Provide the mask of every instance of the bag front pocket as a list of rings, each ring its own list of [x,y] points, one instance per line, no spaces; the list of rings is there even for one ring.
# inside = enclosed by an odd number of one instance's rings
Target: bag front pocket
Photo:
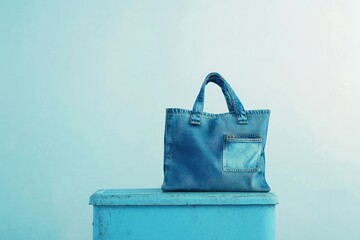
[[[254,172],[259,171],[258,163],[261,155],[262,149],[262,140],[260,135],[254,134],[224,134],[223,157],[223,171],[228,172]]]

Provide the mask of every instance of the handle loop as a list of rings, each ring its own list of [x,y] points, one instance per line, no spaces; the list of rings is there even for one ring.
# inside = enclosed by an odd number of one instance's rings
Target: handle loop
[[[245,109],[233,90],[223,77],[218,73],[213,72],[213,73],[208,74],[204,81],[202,85],[199,93],[195,101],[190,118],[190,123],[198,126],[201,122],[201,113],[203,112],[204,102],[204,94],[206,85],[210,82],[217,84],[221,88],[227,103],[228,109],[230,113],[235,112],[237,118],[238,124],[247,124],[247,118]]]

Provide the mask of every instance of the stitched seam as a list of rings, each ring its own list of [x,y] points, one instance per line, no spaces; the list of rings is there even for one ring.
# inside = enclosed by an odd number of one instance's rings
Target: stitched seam
[[[192,112],[192,111],[184,109],[176,108],[169,108],[165,111],[169,114],[179,114],[179,115],[183,114],[187,116],[190,116]],[[200,115],[200,117],[206,117],[213,118],[229,116],[236,116],[236,114],[234,113],[222,113],[218,114],[202,112]],[[268,115],[270,114],[270,110],[266,109],[261,109],[263,110],[247,110],[246,113],[248,115]]]
[[[231,169],[225,168],[224,171],[227,172],[235,172],[248,173],[259,172],[260,170],[260,168],[256,168],[242,169]]]
[[[247,143],[261,143],[261,139],[257,138],[258,139],[254,139],[238,138],[227,138],[227,140],[226,138],[227,142],[232,142]]]

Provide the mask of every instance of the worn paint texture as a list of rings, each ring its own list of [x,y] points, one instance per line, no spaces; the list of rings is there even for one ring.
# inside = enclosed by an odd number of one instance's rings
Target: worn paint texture
[[[99,190],[90,197],[90,204],[94,206],[93,235],[93,240],[100,240],[127,239],[131,240],[150,239],[165,239],[169,240],[176,239],[221,239],[268,240],[275,240],[275,207],[278,202],[276,196],[272,193],[216,193],[197,193],[169,192],[165,193],[158,189],[138,189],[114,190]]]

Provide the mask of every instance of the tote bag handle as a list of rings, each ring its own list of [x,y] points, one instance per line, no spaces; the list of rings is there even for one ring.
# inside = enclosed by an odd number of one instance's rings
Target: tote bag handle
[[[213,73],[208,74],[204,81],[202,85],[199,93],[195,101],[190,118],[190,123],[198,126],[201,122],[201,113],[203,112],[204,102],[204,94],[206,85],[210,82],[217,84],[221,88],[227,103],[229,112],[235,112],[237,120],[239,124],[247,124],[247,118],[245,109],[233,90],[223,77],[218,73],[213,72]]]

